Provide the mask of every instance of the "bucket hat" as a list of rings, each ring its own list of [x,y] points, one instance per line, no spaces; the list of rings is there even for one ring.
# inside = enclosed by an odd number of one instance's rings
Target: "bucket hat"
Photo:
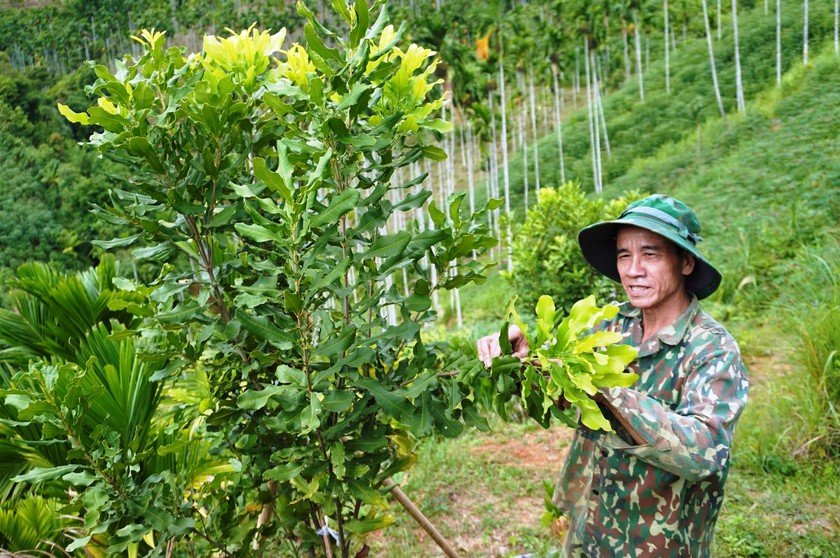
[[[693,211],[683,203],[669,196],[655,194],[630,204],[616,220],[601,222],[582,229],[579,233],[578,240],[585,259],[599,272],[615,281],[620,282],[616,257],[616,236],[619,228],[623,226],[633,226],[648,230],[666,238],[695,257],[696,262],[693,271],[686,279],[686,288],[699,299],[706,298],[718,288],[721,282],[721,274],[697,249],[696,244],[703,239],[699,236],[700,223]]]

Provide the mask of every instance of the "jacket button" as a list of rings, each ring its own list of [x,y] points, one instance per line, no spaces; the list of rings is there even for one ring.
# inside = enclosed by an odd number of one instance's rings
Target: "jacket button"
[[[606,449],[602,449],[601,452],[602,457],[608,457],[609,455],[609,451]]]
[[[598,496],[599,495],[599,491],[598,489],[594,489],[593,488],[592,493],[594,496]]]

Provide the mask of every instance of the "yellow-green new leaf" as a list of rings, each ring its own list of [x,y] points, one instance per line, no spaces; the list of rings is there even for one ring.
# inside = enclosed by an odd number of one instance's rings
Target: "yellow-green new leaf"
[[[89,125],[89,118],[88,114],[84,113],[76,113],[66,105],[59,103],[57,105],[60,113],[68,120],[73,123],[77,123],[85,125]]]

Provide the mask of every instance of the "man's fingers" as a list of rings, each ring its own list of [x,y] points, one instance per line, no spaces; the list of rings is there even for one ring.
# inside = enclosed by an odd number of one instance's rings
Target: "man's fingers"
[[[478,340],[477,345],[479,359],[488,367],[492,365],[492,359],[501,354],[501,348],[499,342],[499,333],[484,337]]]

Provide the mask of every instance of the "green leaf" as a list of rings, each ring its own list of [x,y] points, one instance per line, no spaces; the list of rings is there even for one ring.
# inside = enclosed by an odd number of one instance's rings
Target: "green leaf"
[[[278,328],[270,321],[268,317],[260,316],[254,316],[242,310],[237,310],[235,315],[244,329],[258,338],[263,339],[282,351],[290,350],[294,345],[297,340],[289,333]]]
[[[353,6],[356,16],[356,25],[351,29],[350,36],[350,48],[356,48],[364,37],[369,25],[369,14],[367,0],[355,0]],[[344,0],[336,0],[340,2]]]
[[[155,507],[151,507],[142,514],[156,531],[167,533],[172,533],[178,535],[182,534],[195,527],[194,519],[181,517],[176,517],[170,512]]]
[[[311,292],[317,292],[336,281],[344,275],[350,264],[350,259],[346,258],[333,267],[328,273],[322,276],[315,281],[310,288]]]
[[[376,238],[368,250],[361,257],[366,259],[381,258],[387,258],[401,255],[405,250],[412,238],[411,232],[402,231],[391,235],[382,235]]]
[[[358,535],[360,535],[385,528],[395,523],[395,518],[390,514],[385,514],[375,518],[369,519],[347,521],[344,525],[346,530],[351,533]],[[365,0],[359,0],[363,2]]]
[[[348,145],[351,145],[356,148],[362,150],[376,146],[376,139],[372,136],[368,134],[357,134],[359,135],[347,136],[340,139],[341,143]]]
[[[289,182],[282,173],[271,171],[263,158],[258,157],[254,159],[254,172],[256,177],[260,180],[270,189],[280,195],[287,204],[291,205],[293,202],[291,190],[289,186]],[[280,168],[284,167],[281,163]]]
[[[387,507],[387,503],[381,493],[377,490],[359,480],[352,479],[348,479],[348,484],[350,485],[351,491],[356,497],[369,504],[381,507]]]
[[[522,362],[519,357],[513,356],[502,356],[502,357],[493,358],[491,370],[494,377],[502,375],[506,376],[510,376],[518,372],[522,367]]]
[[[405,396],[391,391],[374,379],[360,378],[355,383],[363,388],[371,394],[385,413],[394,418],[401,420],[406,416],[410,415],[412,411],[412,406]]]
[[[324,411],[340,413],[346,411],[353,403],[356,399],[355,394],[351,391],[334,389],[325,394],[323,401],[321,401],[321,406]]]
[[[337,49],[327,47],[315,31],[311,23],[307,23],[304,27],[304,33],[306,40],[312,63],[320,70],[327,75],[334,75],[334,70],[325,62],[328,60],[333,60],[343,64],[343,60]],[[319,57],[323,62],[319,61]]]
[[[276,240],[275,235],[269,230],[261,225],[253,224],[236,223],[234,226],[238,233],[244,237],[252,240],[258,243],[268,242],[272,242]]]
[[[141,234],[137,234],[126,237],[113,239],[108,241],[96,240],[91,241],[92,245],[108,250],[120,247],[129,246],[142,236]]]
[[[98,125],[110,132],[119,133],[124,131],[128,127],[129,123],[126,119],[118,115],[112,114],[98,106],[93,106],[88,109],[89,118],[88,123]]]
[[[140,81],[135,86],[132,92],[132,96],[134,101],[134,108],[139,111],[148,109],[152,107],[156,98],[155,94],[145,81]]]
[[[271,480],[283,483],[288,482],[297,477],[305,467],[296,463],[286,463],[267,470],[263,475],[264,480],[268,481]]]
[[[474,405],[468,405],[463,410],[463,416],[466,424],[483,432],[487,432],[491,430],[488,420],[483,416],[479,412]]]
[[[340,441],[336,440],[331,443],[330,448],[330,458],[334,473],[337,479],[343,480],[345,475],[345,450],[344,446]]]
[[[81,466],[73,464],[54,467],[35,467],[23,474],[14,477],[10,480],[15,483],[24,482],[28,482],[33,484],[37,484],[43,482],[60,478],[70,473],[75,473]]]
[[[320,416],[322,411],[321,409],[319,396],[323,396],[317,392],[312,394],[309,405],[304,408],[300,416],[302,434],[318,429],[320,426]]]
[[[347,5],[346,0],[330,0],[332,6],[335,11],[339,13],[347,25],[351,25],[352,17]],[[362,3],[366,0],[357,0]]]
[[[262,409],[272,397],[281,393],[286,389],[286,387],[270,384],[260,391],[247,390],[239,395],[237,399],[237,406],[241,409],[250,411]]]
[[[128,145],[129,152],[133,155],[144,158],[146,161],[154,171],[160,174],[165,174],[165,169],[158,156],[157,153],[146,137],[134,137],[129,140]]]
[[[417,398],[422,394],[434,389],[438,383],[437,376],[434,371],[429,371],[411,381],[413,382],[405,388],[405,396],[411,399]]]
[[[441,119],[433,119],[433,120],[422,122],[420,125],[421,127],[431,129],[441,133],[448,133],[452,131],[454,127],[453,122],[445,121]]]
[[[435,226],[439,229],[443,228],[446,221],[446,216],[444,212],[439,209],[436,205],[434,201],[432,201],[429,206],[429,213]]]
[[[435,161],[440,162],[444,161],[448,158],[446,152],[442,149],[436,146],[429,145],[427,146],[423,146],[421,150],[424,157],[428,158]]]
[[[370,83],[359,82],[354,85],[352,90],[346,95],[342,99],[337,108],[337,110],[342,111],[356,104],[364,94],[366,92],[372,87]],[[375,142],[376,141],[371,138]],[[337,0],[342,1],[344,0]]]
[[[359,190],[352,188],[348,188],[332,199],[330,205],[323,211],[312,219],[310,227],[314,228],[323,226],[327,224],[337,223],[344,214],[355,209],[361,197]]]
[[[314,355],[328,358],[341,354],[352,346],[356,338],[356,327],[346,326],[341,331],[339,335],[335,335],[321,342],[314,350]]]
[[[75,486],[89,486],[98,478],[90,472],[84,471],[65,474],[61,479]]]

